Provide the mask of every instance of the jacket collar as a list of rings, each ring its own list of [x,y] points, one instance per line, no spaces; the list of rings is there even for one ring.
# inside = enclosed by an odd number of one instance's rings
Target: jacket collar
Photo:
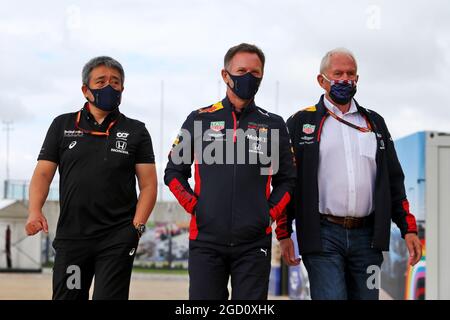
[[[324,94],[322,94],[317,104],[316,105],[317,111],[319,116],[323,117],[324,116],[325,116],[327,112],[327,108],[325,107],[324,100]]]
[[[256,106],[254,100],[254,99],[243,109],[241,114],[245,114],[250,113],[255,110],[256,110]],[[234,104],[233,106],[229,99],[227,95],[222,101],[224,108],[230,111],[234,111],[235,109]]]

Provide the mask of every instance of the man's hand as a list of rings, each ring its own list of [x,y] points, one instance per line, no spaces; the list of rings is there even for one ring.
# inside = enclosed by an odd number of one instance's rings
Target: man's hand
[[[406,245],[408,249],[410,257],[408,263],[412,266],[414,266],[421,259],[422,255],[422,245],[418,237],[415,233],[409,233],[405,235],[405,237]]]
[[[27,235],[34,235],[42,230],[48,234],[48,226],[47,221],[42,212],[42,207],[43,207],[49,191],[50,185],[56,171],[58,165],[54,162],[45,160],[39,160],[32,177],[29,190],[29,216],[25,228]]]
[[[28,236],[34,235],[38,233],[38,232],[42,230],[46,233],[48,233],[48,226],[47,221],[43,214],[41,213],[35,213],[37,214],[30,213],[29,217],[26,224],[25,229]]]
[[[293,242],[291,238],[285,238],[287,239],[280,240],[280,244],[281,254],[285,263],[290,266],[294,266],[299,265],[301,259],[299,258],[295,258],[294,246]]]

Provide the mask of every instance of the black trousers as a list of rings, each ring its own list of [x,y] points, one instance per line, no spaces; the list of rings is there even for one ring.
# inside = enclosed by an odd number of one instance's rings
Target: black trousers
[[[251,243],[234,246],[224,246],[195,240],[191,240],[189,246],[189,276],[190,280],[189,293],[190,300],[228,300],[229,294],[227,285],[230,277],[232,290],[231,299],[236,300],[267,300],[269,279],[271,264],[271,234],[264,238]]]
[[[130,223],[100,238],[85,240],[54,240],[53,245],[56,252],[53,273],[53,300],[88,300],[90,287],[95,275],[93,295],[92,300],[128,300],[130,282],[133,263],[139,240],[137,232],[131,222]]]

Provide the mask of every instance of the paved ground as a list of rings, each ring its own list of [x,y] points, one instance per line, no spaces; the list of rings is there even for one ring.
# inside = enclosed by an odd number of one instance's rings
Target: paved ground
[[[130,299],[135,300],[184,300],[188,299],[188,279],[187,275],[139,274],[141,273],[134,273],[132,278],[130,290]],[[51,298],[52,291],[51,284],[51,275],[50,271],[45,271],[41,274],[4,273],[0,273],[0,300],[46,300]],[[272,299],[287,299],[287,297],[269,297]]]
[[[140,299],[144,300],[151,299],[155,300],[164,299],[187,299],[188,285],[188,280],[187,276],[170,275],[137,274],[132,277],[130,292],[130,299],[138,300]],[[52,294],[51,281],[51,273],[47,272],[40,274],[0,273],[0,300],[43,300],[50,299]]]
[[[188,299],[188,275],[173,275],[133,273],[130,290],[130,299],[135,300],[184,300]],[[51,284],[51,271],[45,270],[40,274],[6,273],[0,273],[0,300],[46,300],[51,298],[52,291]],[[381,290],[380,295],[380,299],[387,300],[391,299],[388,294]],[[288,299],[288,297],[269,296],[269,300],[278,299]]]

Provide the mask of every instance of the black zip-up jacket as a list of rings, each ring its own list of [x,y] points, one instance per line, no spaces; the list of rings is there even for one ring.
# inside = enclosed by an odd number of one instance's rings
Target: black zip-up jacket
[[[169,159],[165,172],[164,180],[179,202],[191,216],[190,229],[190,239],[231,246],[254,241],[272,232],[272,220],[277,222],[276,234],[279,240],[289,237],[285,207],[290,200],[295,181],[295,165],[286,125],[281,117],[257,107],[253,102],[244,108],[241,114],[236,113],[227,97],[221,101],[208,107],[194,111],[186,119],[169,155]],[[271,146],[279,150],[279,168],[276,173],[273,164],[264,162],[261,157],[270,155]],[[193,191],[187,180],[191,177],[191,164],[195,166],[195,189]],[[280,139],[278,143],[270,138],[273,129],[278,129]],[[245,163],[237,162],[238,148],[241,156],[245,155]],[[219,155],[218,149],[212,152],[210,148],[223,146],[223,155]],[[207,154],[215,154],[215,161],[211,162],[207,158]],[[263,175],[261,169],[272,170],[273,174]],[[177,155],[186,156],[184,160],[179,162]],[[250,162],[250,157],[255,157],[255,161]]]
[[[287,124],[294,150],[297,167],[297,181],[292,200],[287,209],[288,217],[288,227],[292,226],[292,219],[296,220],[296,230],[300,253],[304,254],[322,251],[320,232],[320,227],[318,179],[319,147],[321,131],[324,121],[329,121],[330,117],[324,104],[323,95],[316,105],[297,112],[288,119]],[[417,233],[417,228],[415,218],[409,211],[409,206],[404,187],[404,175],[396,154],[393,141],[384,120],[380,115],[373,111],[362,107],[356,102],[358,111],[367,119],[376,135],[377,141],[376,163],[377,167],[375,189],[373,197],[375,206],[374,219],[374,234],[371,247],[385,251],[389,251],[390,231],[391,218],[399,228],[403,238],[406,233]],[[303,131],[304,125],[308,125],[308,134]]]

